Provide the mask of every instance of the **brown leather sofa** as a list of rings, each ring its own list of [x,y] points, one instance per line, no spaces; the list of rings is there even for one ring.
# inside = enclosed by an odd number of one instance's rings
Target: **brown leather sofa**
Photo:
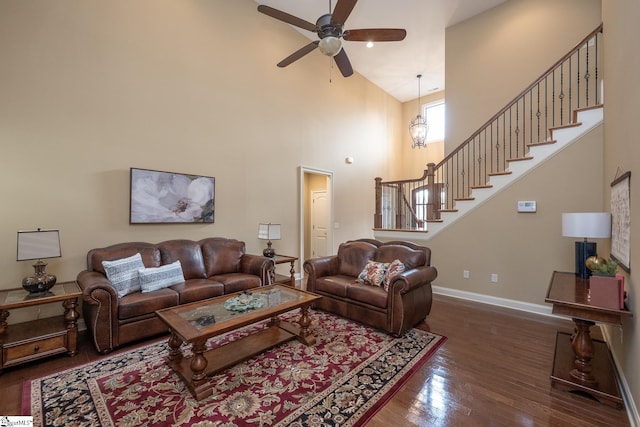
[[[429,248],[402,241],[382,242],[370,239],[361,239],[342,243],[336,256],[306,260],[304,264],[304,270],[307,276],[307,290],[325,297],[317,303],[316,307],[383,330],[397,337],[422,321],[429,314],[432,303],[432,292],[431,283],[437,276],[437,270],[430,265],[431,252]],[[397,259],[403,263],[405,271],[394,276],[389,280],[387,292],[383,287],[362,283],[357,280],[368,261],[391,263]]]
[[[171,240],[156,244],[141,242],[122,243],[103,248],[91,249],[87,255],[87,269],[78,274],[77,281],[83,292],[83,313],[87,328],[91,333],[95,347],[100,353],[107,353],[121,345],[166,332],[168,327],[156,316],[154,311],[178,305],[270,284],[269,273],[274,267],[272,258],[246,254],[244,242],[225,238],[207,238],[199,241],[183,240]],[[141,255],[144,267],[157,267],[180,261],[185,281],[163,289],[146,292],[138,291],[119,297],[106,276],[102,261],[114,261],[137,254]]]

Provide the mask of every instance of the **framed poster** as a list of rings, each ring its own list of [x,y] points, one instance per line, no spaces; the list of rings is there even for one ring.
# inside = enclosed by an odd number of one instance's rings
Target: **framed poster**
[[[215,178],[211,177],[142,169],[130,168],[130,224],[167,223],[214,223]]]
[[[630,222],[631,218],[630,211],[630,180],[631,172],[629,171],[616,178],[611,184],[611,203],[612,227],[611,258],[615,259],[623,270],[630,272]]]

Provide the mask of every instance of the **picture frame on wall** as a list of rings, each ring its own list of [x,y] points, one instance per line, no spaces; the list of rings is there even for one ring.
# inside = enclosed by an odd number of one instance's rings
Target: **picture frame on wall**
[[[631,218],[630,211],[630,180],[631,172],[629,171],[614,179],[611,185],[611,203],[612,225],[611,258],[613,258],[623,270],[630,272],[630,222]]]
[[[215,201],[215,177],[152,170],[146,169],[130,168],[130,224],[147,224],[154,223],[158,224],[181,223],[214,223]]]

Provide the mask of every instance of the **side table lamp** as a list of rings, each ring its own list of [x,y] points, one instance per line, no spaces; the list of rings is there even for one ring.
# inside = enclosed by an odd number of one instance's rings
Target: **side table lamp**
[[[34,265],[34,275],[26,277],[22,280],[22,287],[31,294],[45,293],[55,285],[57,279],[55,275],[47,273],[45,270],[47,264],[41,260],[43,259],[61,257],[61,250],[58,230],[44,230],[38,229],[35,231],[18,231],[17,236],[17,261],[38,260]]]
[[[271,240],[281,240],[281,224],[264,223],[260,223],[258,233],[258,239],[263,240],[267,240],[267,247],[263,251],[263,255],[269,257],[275,257],[275,251],[272,247],[272,243]]]
[[[575,241],[575,274],[583,279],[589,279],[590,272],[586,265],[587,258],[597,255],[597,243],[587,241],[588,238],[609,238],[611,235],[611,213],[602,212],[586,212],[582,213],[562,213],[562,235],[566,237],[575,237],[584,238],[584,241]]]

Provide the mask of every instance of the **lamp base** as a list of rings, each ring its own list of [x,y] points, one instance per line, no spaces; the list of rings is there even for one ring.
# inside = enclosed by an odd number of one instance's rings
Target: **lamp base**
[[[597,244],[594,242],[590,242],[586,241],[575,241],[575,274],[582,279],[588,279],[592,272],[587,268],[586,263],[587,258],[591,257],[596,255]]]
[[[34,276],[25,277],[22,281],[22,287],[31,294],[38,294],[47,292],[54,286],[57,280],[55,275],[46,273],[45,268],[47,264],[40,260],[35,264],[33,265],[34,269]]]
[[[267,257],[273,258],[275,255],[275,251],[272,247],[272,242],[269,240],[267,244],[267,249],[266,247],[263,251],[263,255]]]

